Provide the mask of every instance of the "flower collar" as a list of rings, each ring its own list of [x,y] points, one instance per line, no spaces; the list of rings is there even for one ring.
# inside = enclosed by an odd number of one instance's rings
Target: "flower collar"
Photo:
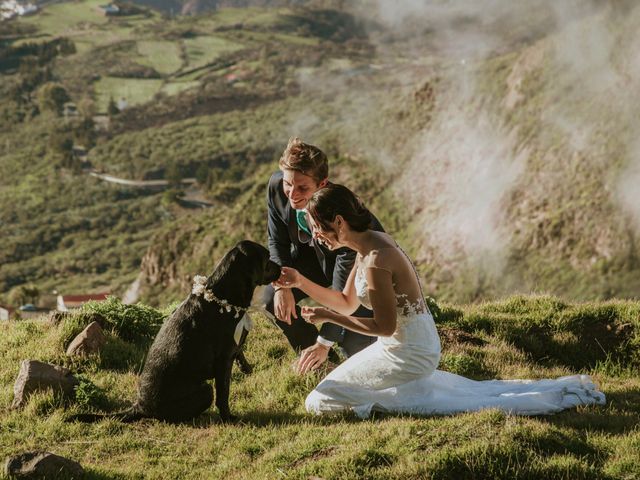
[[[220,313],[222,313],[226,310],[228,312],[235,311],[234,318],[240,318],[241,314],[251,311],[262,312],[261,309],[250,307],[245,308],[236,306],[229,303],[227,300],[216,297],[212,291],[206,287],[207,277],[202,275],[197,275],[193,277],[194,282],[191,293],[197,296],[203,296],[206,301],[210,302],[214,302],[220,306]]]

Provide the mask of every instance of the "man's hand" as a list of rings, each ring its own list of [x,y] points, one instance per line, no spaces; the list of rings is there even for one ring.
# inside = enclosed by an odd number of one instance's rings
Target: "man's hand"
[[[295,301],[292,291],[288,288],[281,288],[275,292],[274,299],[274,313],[277,319],[291,326],[292,318],[296,318]]]
[[[316,342],[315,344],[303,350],[297,365],[296,372],[299,374],[304,374],[309,371],[318,369],[327,359],[330,347],[321,344]]]

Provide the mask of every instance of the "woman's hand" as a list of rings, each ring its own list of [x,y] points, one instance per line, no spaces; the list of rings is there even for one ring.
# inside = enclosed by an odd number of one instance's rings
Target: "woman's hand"
[[[305,306],[301,308],[301,315],[306,322],[314,324],[329,321],[333,318],[334,314],[332,311],[323,307],[311,307]]]
[[[281,267],[281,274],[279,278],[274,282],[272,282],[272,285],[277,288],[299,288],[303,278],[304,278],[296,269],[288,267]]]

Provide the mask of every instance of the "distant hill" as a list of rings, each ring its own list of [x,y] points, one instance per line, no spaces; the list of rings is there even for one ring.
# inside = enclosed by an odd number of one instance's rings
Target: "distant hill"
[[[40,15],[15,21],[2,39],[2,56],[20,60],[3,71],[0,141],[0,219],[6,234],[0,260],[0,291],[9,298],[23,285],[35,284],[43,292],[110,288],[121,295],[136,278],[142,298],[155,305],[182,297],[195,273],[208,272],[228,247],[243,237],[265,242],[265,184],[289,136],[297,135],[326,149],[332,160],[332,178],[356,190],[417,262],[427,293],[446,300],[475,301],[517,292],[546,292],[577,299],[637,297],[640,290],[637,135],[636,124],[640,71],[634,49],[640,12],[632,2],[531,2],[526,5],[468,2],[403,3],[394,10],[379,2],[361,3],[356,11],[334,2],[331,7],[223,8],[202,15],[165,18],[153,11],[128,17],[103,18],[96,10],[97,0],[50,5]],[[197,177],[200,196],[216,207],[196,209],[177,189],[161,192],[129,189],[101,183],[82,172],[87,166],[128,179]],[[69,119],[54,111],[63,94],[51,85],[60,85],[81,114]],[[89,150],[86,158],[70,155],[68,140]],[[107,113],[120,98],[127,102],[124,111]],[[57,39],[63,35],[74,47]]]
[[[310,0],[137,0],[133,3],[155,9],[161,12],[173,15],[191,15],[214,11],[220,8],[244,8],[251,7],[272,8],[277,7],[300,6],[310,3]]]

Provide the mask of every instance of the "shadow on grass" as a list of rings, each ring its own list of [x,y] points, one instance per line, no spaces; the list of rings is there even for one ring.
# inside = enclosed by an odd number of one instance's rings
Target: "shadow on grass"
[[[304,414],[288,412],[258,411],[252,411],[239,416],[230,425],[244,425],[258,427],[266,427],[308,424],[319,425],[330,425],[338,423],[359,423],[363,421],[353,414],[349,413],[319,416],[308,414]],[[223,425],[224,423],[218,414],[212,410],[204,413],[195,419],[185,423],[191,425],[196,428],[207,428],[213,425]]]
[[[85,474],[82,478],[89,480],[131,480],[131,475],[118,474],[113,472],[107,473],[102,472],[89,469],[85,469]],[[143,478],[142,474],[139,478]],[[132,478],[138,478],[137,476]]]
[[[537,305],[548,303],[558,303],[552,299],[538,298],[514,297],[502,304],[492,304],[468,315],[462,319],[457,319],[455,324],[447,327],[456,327],[465,331],[469,334],[480,332],[502,339],[518,348],[537,364],[563,366],[573,370],[591,369],[604,362],[630,366],[637,358],[637,344],[633,341],[635,328],[630,314],[617,304],[563,306]]]
[[[614,434],[625,434],[636,430],[640,424],[640,389],[632,388],[624,391],[607,393],[607,404],[603,406],[593,407],[583,410],[568,410],[555,415],[535,417],[542,422],[583,431],[588,430]]]

